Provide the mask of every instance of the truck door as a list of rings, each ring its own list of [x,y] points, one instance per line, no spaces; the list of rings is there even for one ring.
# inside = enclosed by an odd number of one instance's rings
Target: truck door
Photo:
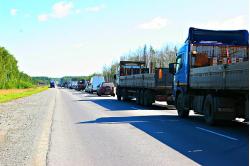
[[[180,92],[186,92],[187,88],[188,78],[188,49],[187,45],[184,45],[177,54],[176,61],[176,71],[174,77],[174,94],[176,97],[176,93],[179,91]]]

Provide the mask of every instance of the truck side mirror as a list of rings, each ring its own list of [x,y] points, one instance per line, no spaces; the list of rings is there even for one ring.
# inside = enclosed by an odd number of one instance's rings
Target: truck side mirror
[[[116,80],[116,74],[114,74],[114,80]]]
[[[174,74],[175,74],[176,70],[176,63],[170,63],[169,66],[169,73]]]

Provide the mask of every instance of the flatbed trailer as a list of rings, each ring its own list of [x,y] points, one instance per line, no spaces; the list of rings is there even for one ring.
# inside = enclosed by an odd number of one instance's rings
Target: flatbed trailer
[[[233,64],[226,64],[211,66],[196,68],[191,69],[190,72],[190,88],[193,89],[213,90],[217,91],[222,90],[229,90],[248,91],[249,87],[249,62],[247,61],[245,62]]]
[[[135,98],[137,104],[148,106],[155,102],[156,101],[167,101],[168,104],[173,104],[172,89],[172,87],[173,75],[169,73],[169,72],[168,68],[157,68],[156,70],[155,68],[155,73],[142,73],[139,69],[139,73],[134,74],[130,75],[121,76],[117,77],[119,78],[117,87],[116,92],[118,101],[119,100],[123,99],[124,100],[130,100]],[[123,60],[122,64],[126,63]],[[127,63],[131,63],[133,62],[129,62]],[[136,62],[133,63],[136,64]]]

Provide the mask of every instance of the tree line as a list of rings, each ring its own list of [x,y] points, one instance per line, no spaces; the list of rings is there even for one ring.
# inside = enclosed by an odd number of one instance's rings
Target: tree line
[[[169,45],[168,44],[163,47],[160,49],[156,49],[151,46],[147,46],[146,43],[143,47],[139,47],[139,48],[133,51],[131,51],[124,55],[120,57],[120,60],[139,61],[144,61],[146,65],[147,68],[149,68],[151,64],[152,69],[156,68],[163,67],[161,68],[168,67],[169,63],[174,62],[175,62],[177,50],[177,48],[176,46],[172,47]],[[119,65],[119,62],[115,62],[115,61],[110,65],[105,65],[103,68],[103,69],[102,73],[105,78],[105,80],[109,82],[113,82],[114,81],[113,77],[116,73],[116,70]]]
[[[0,89],[20,88],[28,88],[32,87],[34,83],[31,77],[23,72],[19,71],[17,63],[18,63],[14,56],[9,53],[4,47],[0,47]]]

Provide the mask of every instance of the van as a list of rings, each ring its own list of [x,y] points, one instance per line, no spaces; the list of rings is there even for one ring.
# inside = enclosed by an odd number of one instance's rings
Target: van
[[[104,81],[105,83],[104,77],[102,76],[93,76],[90,81],[90,86],[91,84],[90,89],[90,93],[96,92],[97,90],[97,86],[103,83]]]

